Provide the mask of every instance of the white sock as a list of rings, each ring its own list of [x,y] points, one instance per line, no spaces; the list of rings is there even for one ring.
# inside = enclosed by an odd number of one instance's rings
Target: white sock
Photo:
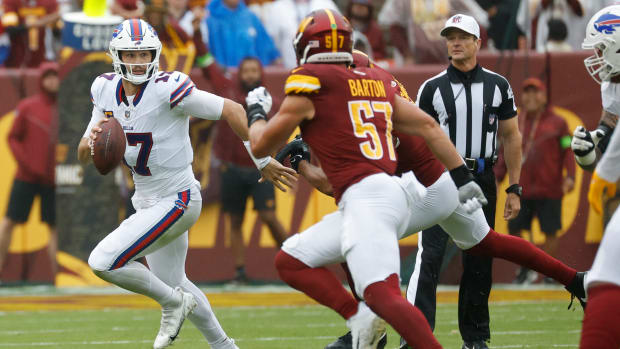
[[[182,300],[181,295],[154,275],[148,268],[141,263],[135,261],[131,261],[118,269],[107,271],[95,271],[96,275],[105,280],[118,286],[133,292],[141,294],[151,298],[158,302],[161,306],[165,308],[177,305]]]
[[[193,295],[198,305],[188,317],[193,324],[199,329],[213,349],[232,349],[236,348],[232,342],[225,333],[215,315],[205,294],[196,286],[185,277],[180,286],[184,291],[189,292]]]

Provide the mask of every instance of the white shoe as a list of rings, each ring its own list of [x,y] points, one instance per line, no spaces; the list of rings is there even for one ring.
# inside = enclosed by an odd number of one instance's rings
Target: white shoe
[[[358,304],[358,309],[357,313],[347,320],[346,324],[351,331],[352,339],[352,345],[353,349],[375,349],[379,341],[386,330],[386,325],[385,321],[377,316],[363,301]]]
[[[182,291],[180,287],[176,287],[173,291],[181,294],[181,301],[179,305],[170,309],[162,309],[162,316],[160,329],[155,340],[153,347],[155,349],[165,348],[172,344],[177,337],[179,332],[186,317],[193,311],[197,304],[192,294]]]
[[[212,345],[212,348],[216,349],[239,349],[236,345],[234,339],[230,338],[227,338],[225,342],[221,344],[216,345]]]

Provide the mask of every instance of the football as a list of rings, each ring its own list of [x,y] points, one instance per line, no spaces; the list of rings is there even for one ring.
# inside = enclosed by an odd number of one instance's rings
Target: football
[[[119,122],[114,118],[109,118],[109,120],[101,125],[102,131],[98,136],[94,144],[94,152],[93,161],[96,168],[102,175],[106,175],[112,170],[117,167],[123,158],[126,146],[126,138],[123,130]]]

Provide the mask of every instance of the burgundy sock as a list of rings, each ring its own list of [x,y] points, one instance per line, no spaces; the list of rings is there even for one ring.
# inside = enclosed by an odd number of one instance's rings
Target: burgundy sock
[[[354,297],[358,302],[363,301],[357,294],[355,290],[355,285],[347,263],[345,262],[346,263],[341,263],[341,267],[342,267],[345,273],[351,292]]]
[[[379,316],[391,325],[406,341],[411,348],[418,349],[434,349],[442,347],[435,338],[427,321],[421,311],[402,297],[399,285],[399,280],[397,274],[392,274],[386,280],[374,283],[368,286],[364,292],[364,298],[368,306]]]
[[[357,312],[358,303],[344,287],[334,274],[325,268],[311,268],[297,259],[282,251],[279,251],[275,258],[275,265],[281,279],[292,287],[304,293],[321,304],[326,306],[334,310],[344,318],[347,319]]]
[[[588,289],[588,302],[583,323],[580,345],[580,349],[616,349],[620,348],[620,286],[609,284],[602,284]]]
[[[567,266],[563,263],[549,255],[528,241],[518,237],[498,233],[491,229],[486,237],[475,246],[466,251],[473,255],[485,256],[504,259],[536,271],[554,279],[564,285],[569,285],[576,275],[576,270]]]

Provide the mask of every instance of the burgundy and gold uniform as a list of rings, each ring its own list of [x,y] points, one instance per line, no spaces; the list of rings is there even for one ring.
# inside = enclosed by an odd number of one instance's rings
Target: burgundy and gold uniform
[[[38,67],[45,59],[45,26],[34,26],[40,19],[58,11],[58,4],[56,0],[37,0],[33,1],[15,0],[4,0],[3,5],[4,14],[2,17],[2,23],[10,34],[11,47],[10,54],[5,63],[5,67],[18,67],[22,66],[31,67]]]
[[[286,81],[285,90],[286,95],[299,95],[307,97],[312,101],[315,109],[314,119],[303,122],[300,126],[303,138],[311,147],[319,159],[322,167],[334,188],[334,195],[337,202],[348,187],[370,175],[380,173],[395,174],[397,158],[392,135],[392,106],[397,85],[392,79],[391,75],[385,72],[364,67],[356,68],[348,68],[343,65],[329,64],[306,64],[293,70]]]
[[[435,183],[445,170],[445,167],[437,160],[421,137],[408,135],[394,131],[393,134],[398,145],[396,149],[398,160],[396,174],[401,175],[406,172],[413,171],[420,182],[426,187],[428,187]],[[373,63],[366,54],[357,50],[353,50],[353,66],[360,67],[369,67],[389,74],[388,72]],[[404,86],[398,80],[392,76],[393,81],[397,84],[395,93],[413,103],[413,102]]]
[[[413,171],[419,181],[426,187],[431,186],[445,171],[445,167],[437,160],[421,137],[407,135],[402,133],[394,132],[394,136],[397,137],[399,143],[396,149],[398,160],[398,164],[396,174],[400,175],[409,171]]]

